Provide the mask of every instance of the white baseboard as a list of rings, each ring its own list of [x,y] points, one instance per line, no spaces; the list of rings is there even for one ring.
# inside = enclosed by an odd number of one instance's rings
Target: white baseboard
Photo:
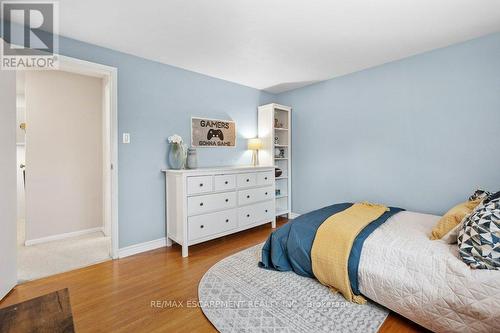
[[[97,232],[103,232],[103,228],[101,227],[95,227],[97,228],[93,228],[82,230],[71,232],[60,234],[44,237],[25,241],[25,246],[29,246],[53,241],[65,239],[84,235]]]
[[[290,219],[294,219],[300,216],[301,214],[296,213],[292,212],[288,214],[288,218]]]
[[[160,248],[166,246],[166,238],[164,237],[162,238],[150,241],[129,246],[122,248],[119,249],[118,254],[119,258],[122,258],[130,256],[144,252],[149,251]]]

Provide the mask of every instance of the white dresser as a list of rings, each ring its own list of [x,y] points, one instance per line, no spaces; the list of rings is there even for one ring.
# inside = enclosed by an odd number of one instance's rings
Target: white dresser
[[[163,170],[166,174],[166,226],[167,246],[171,246],[172,241],[182,245],[182,257],[188,257],[188,246],[271,222],[274,229],[276,225],[275,212],[275,188],[274,167],[220,167],[191,170]]]

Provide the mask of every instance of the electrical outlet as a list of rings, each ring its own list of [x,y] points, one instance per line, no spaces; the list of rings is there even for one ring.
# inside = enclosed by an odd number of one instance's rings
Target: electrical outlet
[[[129,144],[130,142],[130,133],[123,133],[122,142],[125,144]]]

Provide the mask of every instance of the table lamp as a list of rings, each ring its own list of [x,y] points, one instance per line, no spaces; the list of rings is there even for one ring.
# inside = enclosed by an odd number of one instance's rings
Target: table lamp
[[[258,150],[262,148],[263,144],[261,139],[258,138],[248,139],[248,149],[253,151],[252,159],[252,163],[254,166],[258,166],[259,165],[258,154]]]

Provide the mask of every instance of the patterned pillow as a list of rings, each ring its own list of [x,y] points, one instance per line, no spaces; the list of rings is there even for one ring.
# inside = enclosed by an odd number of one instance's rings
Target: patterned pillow
[[[491,195],[491,193],[487,191],[481,189],[477,189],[469,198],[469,201],[473,201],[477,199],[482,199],[486,198]]]
[[[489,196],[480,204],[475,208],[473,212],[464,219],[463,226],[458,235],[458,243],[460,258],[472,268],[477,269],[487,269],[500,270],[500,191]]]

